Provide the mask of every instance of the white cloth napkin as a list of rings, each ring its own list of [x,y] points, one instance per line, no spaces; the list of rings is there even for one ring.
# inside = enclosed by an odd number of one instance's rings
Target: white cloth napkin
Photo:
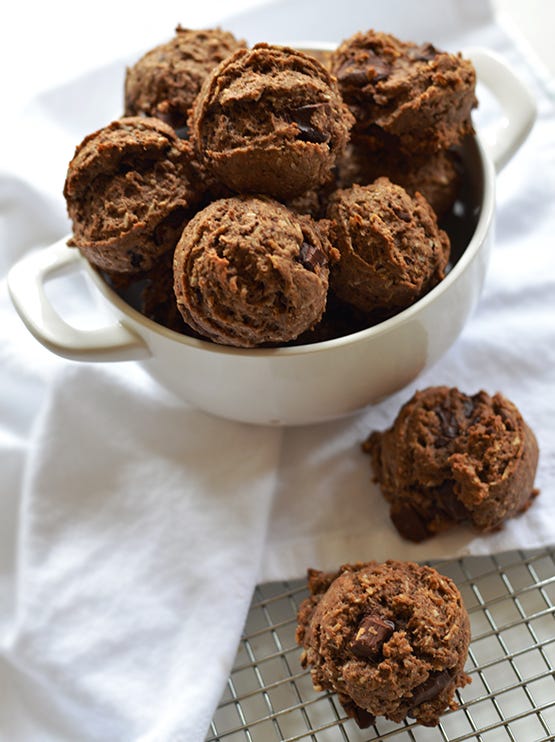
[[[48,389],[32,429],[22,491],[15,620],[7,636],[6,659],[37,695],[47,694],[49,704],[48,721],[53,715],[69,739],[167,739],[182,715],[191,724],[184,739],[200,739],[210,721],[205,709],[217,703],[221,684],[220,646],[240,633],[262,553],[277,464],[276,437],[262,435],[252,426],[230,424],[191,410],[184,411],[160,395],[151,395],[139,370],[133,368],[123,384],[120,374],[98,369],[70,367],[55,377]]]
[[[492,22],[489,7],[479,0],[425,0],[417,5],[399,0],[377,6],[351,0],[338,11],[334,3],[286,0],[270,5],[244,1],[242,14],[223,20],[224,2],[206,3],[183,17],[183,5],[174,2],[158,7],[155,20],[111,2],[111,27],[106,31],[101,12],[80,21],[59,2],[60,28],[52,29],[48,44],[31,28],[32,43],[46,54],[35,75],[10,76],[7,87],[14,115],[3,117],[0,168],[0,271],[3,275],[21,254],[54,241],[69,230],[61,191],[68,161],[83,136],[119,115],[123,68],[145,49],[171,36],[175,24],[198,26],[220,23],[248,40],[321,39],[335,42],[359,29],[372,27],[457,50],[482,44],[506,57],[537,97],[540,116],[531,137],[498,179],[497,238],[482,300],[459,340],[444,358],[409,387],[376,407],[347,420],[281,431],[221,421],[178,403],[152,382],[138,364],[93,365],[68,362],[49,353],[28,334],[10,304],[4,278],[0,284],[0,739],[16,742],[131,742],[201,742],[226,681],[255,582],[302,576],[307,567],[331,568],[348,561],[393,557],[421,559],[539,546],[555,541],[555,252],[552,245],[555,228],[555,110],[540,76],[511,39]],[[480,537],[462,528],[418,546],[403,542],[393,529],[359,444],[371,430],[387,427],[414,390],[430,384],[456,385],[465,391],[501,391],[514,401],[538,435],[541,451],[537,483],[542,493],[529,511],[492,536]],[[91,322],[92,299],[82,280],[64,279],[51,288],[77,322]],[[4,41],[4,71],[18,48],[20,25]],[[59,55],[47,56],[47,45],[57,51],[64,41],[73,54],[70,65]]]

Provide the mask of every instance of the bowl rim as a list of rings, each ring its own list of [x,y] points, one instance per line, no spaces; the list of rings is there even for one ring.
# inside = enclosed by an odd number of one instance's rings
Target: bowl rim
[[[373,326],[336,338],[302,345],[252,348],[241,348],[223,345],[189,336],[170,329],[150,319],[131,306],[114,291],[105,281],[98,270],[82,257],[86,270],[106,300],[122,314],[140,326],[151,332],[195,350],[231,356],[250,357],[287,357],[328,352],[330,350],[365,342],[389,332],[411,320],[449,289],[464,272],[484,245],[494,216],[495,198],[495,171],[493,163],[480,140],[480,136],[476,133],[471,136],[476,146],[482,171],[483,192],[480,213],[473,235],[458,261],[444,278],[426,294],[410,306],[391,317]]]

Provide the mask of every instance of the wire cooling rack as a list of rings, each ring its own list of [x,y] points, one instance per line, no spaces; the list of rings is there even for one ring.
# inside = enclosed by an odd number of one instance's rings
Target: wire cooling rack
[[[452,561],[433,561],[431,565],[457,583],[471,619],[472,637],[466,669],[474,682],[457,692],[459,708],[443,715],[438,727],[423,727],[411,721],[399,725],[379,718],[373,727],[362,731],[347,717],[334,695],[313,691],[309,672],[302,670],[299,661],[300,651],[295,642],[296,610],[307,594],[305,580],[265,584],[257,587],[228,684],[212,722],[206,742],[295,742],[300,739],[315,742],[369,742],[373,740],[415,741],[422,742],[476,740],[483,742],[536,742],[555,739],[555,551],[555,547],[538,551],[514,551],[488,557],[467,557]]]

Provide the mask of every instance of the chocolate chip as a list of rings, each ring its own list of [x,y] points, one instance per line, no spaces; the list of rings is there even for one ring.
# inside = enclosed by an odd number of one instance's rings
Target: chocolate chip
[[[369,50],[354,60],[348,60],[336,71],[336,76],[339,82],[344,86],[363,87],[370,82],[375,83],[388,78],[391,72],[391,65],[382,58]]]
[[[339,699],[347,715],[354,720],[361,729],[365,729],[375,723],[375,716],[366,710],[357,705],[347,696],[343,694],[339,694]]]
[[[300,132],[298,138],[302,141],[318,144],[326,143],[330,139],[329,134],[326,134],[312,127],[298,122],[296,122]]]
[[[430,43],[426,43],[413,49],[408,49],[408,54],[409,58],[413,61],[431,61],[438,53],[437,49]]]
[[[360,729],[365,729],[369,727],[375,723],[375,716],[370,713],[364,709],[354,705],[352,717],[355,721]]]
[[[475,401],[474,396],[470,398],[466,398],[463,403],[463,407],[464,413],[466,418],[470,419],[474,411]]]
[[[322,109],[324,103],[316,103],[312,104],[307,104],[290,111],[290,118],[297,126],[299,130],[298,138],[304,141],[315,143],[324,143],[328,141],[330,137],[329,133],[324,132],[314,126],[312,122],[312,114],[316,111]]]
[[[128,250],[128,253],[132,267],[137,269],[140,268],[143,262],[143,257],[142,255],[131,250]]]
[[[326,254],[318,247],[312,244],[305,242],[303,242],[300,248],[299,255],[299,259],[305,268],[314,272],[317,266],[321,267],[325,265],[327,261]]]
[[[390,73],[390,69],[383,66],[381,70],[377,70],[374,66],[374,69],[372,77],[372,82],[375,83],[379,82],[388,78]]]
[[[134,163],[126,161],[127,160],[122,160],[119,164],[117,170],[117,175],[123,176],[130,172],[134,172],[136,170],[136,166]]]
[[[458,498],[455,491],[455,484],[454,480],[448,479],[443,482],[436,490],[439,506],[444,513],[452,520],[456,522],[466,521],[469,517],[469,512],[465,505]]]
[[[436,410],[436,414],[440,421],[442,432],[447,438],[452,439],[456,438],[459,434],[459,427],[457,419],[452,411],[443,407],[438,407]]]
[[[351,643],[351,651],[357,657],[365,659],[375,657],[381,650],[382,646],[387,639],[391,636],[395,629],[395,624],[391,620],[383,619],[378,616],[372,615],[368,615],[363,618],[358,627],[355,637]]]
[[[417,511],[408,503],[397,503],[391,508],[390,517],[401,536],[416,543],[424,540],[430,536],[425,521]]]
[[[412,702],[413,708],[425,702],[433,699],[438,696],[445,687],[451,682],[452,678],[451,674],[449,670],[443,670],[443,671],[431,673],[428,679],[414,689],[413,692]]]
[[[350,62],[348,62],[341,66],[337,71],[336,76],[339,82],[343,85],[358,87],[362,87],[369,82],[366,69]]]
[[[403,221],[407,222],[407,223],[411,221],[411,214],[399,207],[393,207],[393,210],[396,216]]]

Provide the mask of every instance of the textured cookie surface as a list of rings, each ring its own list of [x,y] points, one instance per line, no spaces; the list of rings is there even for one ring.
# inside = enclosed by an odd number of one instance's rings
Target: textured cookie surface
[[[483,391],[470,396],[452,387],[430,387],[415,394],[401,409],[391,428],[383,432],[373,432],[362,447],[370,454],[375,477],[385,497],[390,503],[391,519],[401,535],[413,541],[420,541],[458,522],[468,522],[480,531],[491,531],[500,527],[505,520],[526,509],[535,495],[534,481],[538,458],[537,440],[515,405],[500,394],[490,395]]]
[[[174,247],[191,208],[199,199],[190,146],[178,138],[170,127],[157,119],[127,117],[116,121],[86,137],[78,147],[68,169],[64,190],[68,210],[73,226],[73,236],[69,244],[77,246],[91,263],[106,271],[133,272],[149,269],[162,254]]]
[[[327,215],[332,225],[330,238],[341,254],[341,259],[332,271],[331,285],[336,295],[342,300],[365,312],[380,310],[398,310],[410,305],[442,279],[450,252],[450,244],[446,233],[438,228],[436,214],[419,193],[412,197],[401,187],[384,178],[378,178],[371,186],[356,186],[336,191],[328,202]]]
[[[324,312],[328,286],[329,263],[338,256],[316,224],[309,216],[296,215],[283,205],[270,199],[244,196],[215,201],[200,212],[189,222],[176,248],[174,258],[174,287],[180,311],[186,323],[205,337],[219,343],[242,347],[287,342],[316,324]]]
[[[258,44],[250,50],[240,50],[217,67],[203,85],[193,107],[190,124],[191,134],[199,158],[213,175],[234,191],[262,193],[280,199],[292,198],[325,182],[329,177],[338,155],[344,149],[353,120],[339,93],[335,80],[315,58],[289,48]]]
[[[382,564],[374,562],[343,566],[337,575],[309,570],[309,588],[311,595],[301,604],[298,614],[297,642],[304,648],[301,663],[310,668],[315,689],[335,691],[348,714],[362,727],[370,725],[376,716],[384,716],[398,722],[410,715],[424,725],[437,725],[441,713],[452,704],[455,689],[470,682],[464,670],[470,638],[469,620],[458,590],[453,582],[430,567],[423,567],[413,563],[390,560]]]
[[[238,40],[229,32],[218,29],[193,30],[177,26],[174,38],[150,50],[126,71],[125,86],[125,116],[141,115],[158,117],[184,134],[190,108],[204,81],[213,68],[239,48],[245,47],[245,42]]]
[[[424,152],[430,153],[459,143],[466,134],[474,132],[470,116],[473,107],[477,104],[475,96],[476,75],[472,63],[459,55],[440,51],[428,43],[420,45],[410,42],[404,42],[391,35],[370,30],[347,38],[332,55],[331,70],[337,77],[342,95],[356,118],[354,136],[368,137],[368,143],[374,142],[375,146],[388,143],[390,138],[407,153]]]

